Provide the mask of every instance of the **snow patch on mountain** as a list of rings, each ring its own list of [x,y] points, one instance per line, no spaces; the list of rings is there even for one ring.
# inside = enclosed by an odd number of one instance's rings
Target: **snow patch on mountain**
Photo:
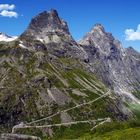
[[[9,42],[14,40],[18,38],[17,36],[9,36],[3,33],[0,33],[0,41]]]
[[[24,49],[28,49],[23,43],[21,40],[19,46]]]

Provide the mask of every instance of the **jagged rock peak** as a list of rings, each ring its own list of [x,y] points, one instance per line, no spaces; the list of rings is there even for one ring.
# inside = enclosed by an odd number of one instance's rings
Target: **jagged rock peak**
[[[107,33],[104,28],[101,24],[97,23],[98,24],[95,24],[91,30],[92,31],[90,31],[84,36],[82,40],[87,41],[91,41],[95,39],[93,38],[96,38],[100,39],[106,37],[110,38],[112,41],[114,39],[111,33]]]
[[[99,30],[103,32],[105,32],[105,30],[103,26],[99,23],[98,23],[94,25],[91,31],[92,32],[93,32],[98,30],[99,32]]]
[[[82,40],[79,41],[80,44],[87,45],[95,43],[97,39],[97,45],[98,43],[99,42],[105,39],[105,40],[112,41],[114,40],[114,38],[111,33],[107,33],[104,28],[101,24],[97,23],[98,24],[95,24],[91,30],[92,31],[90,31],[84,36]]]
[[[50,13],[50,14],[58,16],[58,14],[57,10],[53,9],[52,9],[49,11],[47,12]]]
[[[40,40],[44,39],[44,37],[52,35],[56,35],[60,37],[64,36],[71,40],[72,40],[72,38],[69,31],[68,26],[66,22],[60,18],[56,10],[52,9],[49,11],[45,11],[39,14],[32,19],[28,27],[25,32],[21,35],[21,38],[27,39],[27,37],[32,37],[42,39]]]
[[[116,40],[111,33],[106,32],[104,28],[101,24],[95,24],[91,31],[86,34],[83,38],[83,39],[79,41],[79,45],[80,44],[84,46],[92,46],[92,48],[94,48],[98,49],[98,50],[100,54],[104,54],[106,56],[107,54],[107,56],[111,54],[113,52],[117,53],[117,55],[120,54],[124,53],[124,50],[120,42],[121,41]]]
[[[32,19],[31,23],[30,23],[29,27],[31,27],[31,28],[36,30],[36,28],[45,28],[48,30],[46,31],[51,31],[51,32],[55,30],[60,30],[64,32],[69,33],[68,27],[66,22],[65,22],[61,19],[60,18],[56,10],[52,9],[51,10],[47,12],[48,11],[45,11],[41,13]]]

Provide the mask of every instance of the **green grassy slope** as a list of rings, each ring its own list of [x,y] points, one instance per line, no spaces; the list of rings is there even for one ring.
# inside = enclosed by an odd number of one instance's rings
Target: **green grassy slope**
[[[93,132],[89,133],[83,135],[76,139],[81,140],[139,140],[140,138],[140,125],[139,120],[136,121],[126,122],[120,123],[116,123],[116,122],[112,124],[107,124],[99,127],[95,130]]]

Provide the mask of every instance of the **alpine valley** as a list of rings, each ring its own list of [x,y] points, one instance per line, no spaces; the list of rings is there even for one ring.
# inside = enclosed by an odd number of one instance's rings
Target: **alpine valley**
[[[25,31],[18,37],[11,37],[3,33],[0,33],[0,132],[1,136],[0,140],[46,140],[51,139],[62,140],[66,139],[91,140],[140,140],[140,75],[140,53],[136,51],[131,47],[127,48],[123,48],[120,41],[114,38],[112,34],[105,31],[104,27],[100,24],[95,24],[91,30],[80,41],[76,42],[70,33],[67,23],[59,17],[57,11],[52,9],[52,10],[43,12],[34,17]]]

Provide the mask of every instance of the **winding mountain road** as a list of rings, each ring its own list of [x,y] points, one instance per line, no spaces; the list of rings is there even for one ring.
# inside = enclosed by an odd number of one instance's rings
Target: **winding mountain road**
[[[12,129],[12,133],[14,133],[15,129],[26,128],[47,128],[55,126],[65,126],[75,124],[82,123],[86,123],[101,122],[98,124],[100,125],[106,122],[111,122],[111,118],[107,117],[109,118],[101,118],[96,120],[92,120],[78,121],[64,123],[56,124],[44,125],[40,126],[34,125],[33,126],[30,124],[33,124],[49,119],[61,113],[66,112],[67,112],[76,108],[78,108],[85,105],[94,103],[95,102],[111,94],[110,89],[109,91],[97,98],[88,102],[77,105],[73,107],[69,108],[65,110],[60,111],[50,116],[37,120],[27,123],[26,124],[22,123],[18,125],[15,125]],[[96,126],[91,129],[93,129],[98,126],[97,124]]]
[[[37,120],[27,123],[26,124],[28,125],[40,122],[41,121],[43,121],[51,118],[61,113],[66,112],[67,112],[76,108],[78,108],[85,105],[91,104],[107,96],[111,94],[110,89],[109,91],[97,98],[88,102],[76,105],[76,106],[69,108],[65,110],[60,111],[54,114],[44,118]]]

